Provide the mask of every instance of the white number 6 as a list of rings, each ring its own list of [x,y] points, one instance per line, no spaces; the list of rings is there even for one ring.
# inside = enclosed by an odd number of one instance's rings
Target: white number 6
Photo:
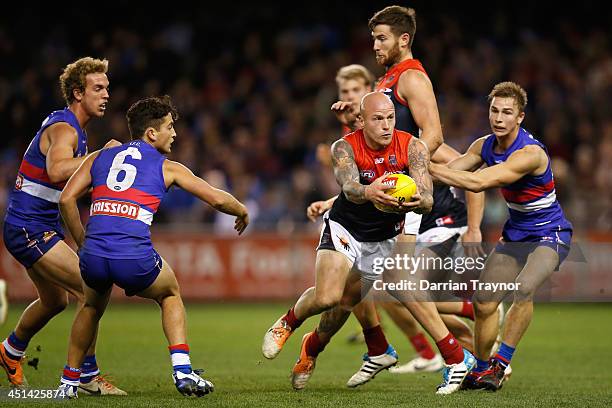
[[[128,163],[123,163],[127,155],[137,160],[141,160],[142,156],[139,150],[134,147],[129,147],[129,148],[117,154],[113,161],[107,177],[106,183],[109,188],[114,191],[124,191],[131,187],[135,180],[137,172],[136,167]],[[118,181],[118,176],[121,171],[125,172],[125,174],[122,181]]]

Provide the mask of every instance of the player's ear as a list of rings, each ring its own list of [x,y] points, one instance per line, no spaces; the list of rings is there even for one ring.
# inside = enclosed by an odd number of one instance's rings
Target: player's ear
[[[365,125],[364,118],[363,120],[363,116],[360,112],[356,114],[356,124],[357,124],[359,128],[363,128]]]
[[[524,119],[525,115],[525,112],[520,112],[518,116],[517,121],[518,125],[520,125]]]
[[[157,139],[157,134],[156,130],[152,127],[148,127],[145,132],[145,136],[151,140],[154,141],[158,140]]]
[[[83,94],[84,92],[77,88],[76,88],[71,92],[73,92],[73,96],[74,98],[77,102],[81,102],[82,98],[83,98]]]
[[[408,47],[408,46],[410,39],[410,35],[407,33],[403,33],[399,38],[401,48],[402,47]]]

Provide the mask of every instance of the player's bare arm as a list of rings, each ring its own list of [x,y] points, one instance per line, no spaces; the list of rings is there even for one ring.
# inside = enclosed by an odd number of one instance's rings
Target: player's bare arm
[[[355,102],[341,101],[337,101],[331,106],[331,110],[336,116],[340,123],[348,127],[354,132],[358,127],[359,104]]]
[[[46,155],[46,161],[47,173],[51,182],[56,183],[65,181],[70,178],[83,162],[87,156],[74,158],[74,153],[77,148],[76,144],[78,139],[76,129],[63,121],[50,126],[43,133],[40,144],[41,152]],[[112,139],[103,147],[106,148],[121,145],[119,141]]]
[[[192,171],[185,166],[177,162],[165,160],[163,166],[164,179],[167,187],[175,185],[189,192],[210,205],[217,210],[227,214],[237,216],[234,228],[240,235],[244,230],[249,222],[248,212],[245,206],[232,195],[229,193],[213,187],[201,178],[194,175]]]
[[[409,174],[414,180],[417,187],[417,193],[412,197],[411,201],[403,203],[402,205],[417,213],[422,214],[429,213],[433,205],[433,183],[428,167],[430,160],[429,151],[424,142],[416,138],[412,138],[408,146]]]
[[[324,201],[316,201],[311,203],[308,207],[306,212],[308,219],[315,223],[317,217],[320,216],[332,207],[334,203],[338,196],[336,196]]]
[[[398,201],[395,197],[385,194],[383,190],[388,189],[381,183],[385,176],[381,176],[369,185],[364,185],[359,182],[359,171],[356,163],[354,159],[354,153],[350,144],[342,138],[332,144],[332,162],[336,179],[347,199],[353,203],[360,204],[370,201],[389,206],[398,206]]]
[[[447,162],[447,167],[456,170],[463,170],[472,172],[478,170],[484,163],[481,154],[483,144],[486,136],[480,138],[473,142],[465,153],[454,158],[448,164]]]
[[[407,102],[416,124],[421,131],[420,139],[425,143],[431,155],[435,154],[436,151],[444,141],[436,99],[431,82],[425,73],[415,70],[407,70],[401,76],[398,82],[398,91],[400,98]]]
[[[510,155],[507,161],[490,167],[485,168],[474,173],[462,170],[456,170],[443,166],[432,164],[429,168],[437,178],[449,185],[477,192],[492,188],[499,187],[510,184],[529,174],[537,175],[545,171],[548,161],[546,154],[540,147],[532,145],[528,145]]]
[[[478,193],[467,191],[465,193],[465,199],[467,210],[467,229],[461,238],[464,243],[471,243],[465,249],[467,254],[473,257],[476,257],[485,254],[479,245],[471,245],[482,242],[482,235],[480,227],[484,213],[485,196],[483,192]],[[436,152],[431,159],[432,163],[447,164],[453,162],[453,166],[460,167],[464,166],[469,170],[475,170],[480,167],[483,163],[480,153],[484,138],[481,138],[472,144],[466,153],[462,155],[452,147],[444,143],[440,147]]]
[[[97,156],[98,151],[88,156],[68,181],[60,196],[59,203],[59,208],[63,219],[75,242],[79,248],[83,245],[85,238],[85,231],[80,218],[80,214],[78,209],[77,200],[86,193],[91,185],[91,175],[90,173],[93,162]]]
[[[78,141],[77,131],[67,123],[61,122],[49,126],[44,132],[41,139],[40,146],[41,152],[46,155],[46,161],[47,173],[51,182],[56,183],[66,181],[77,169],[84,161],[85,157],[74,158],[74,153],[77,148],[77,139]]]

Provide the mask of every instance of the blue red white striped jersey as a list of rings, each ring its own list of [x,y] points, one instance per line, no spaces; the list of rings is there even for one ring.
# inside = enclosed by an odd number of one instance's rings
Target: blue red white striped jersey
[[[517,138],[507,150],[502,153],[496,153],[494,149],[498,143],[494,134],[489,135],[484,141],[480,155],[489,167],[506,161],[510,155],[528,145],[537,145],[545,151],[548,157],[548,164],[545,172],[539,176],[527,175],[515,182],[501,188],[502,194],[508,206],[510,216],[507,226],[518,229],[527,230],[548,229],[560,226],[564,228],[571,227],[570,223],[566,220],[560,205],[556,198],[555,186],[550,159],[546,147],[523,128],[519,128]]]
[[[142,140],[135,140],[120,146],[102,150],[92,164],[91,175],[93,188],[89,219],[86,230],[86,237],[82,252],[106,258],[134,259],[146,257],[153,249],[149,229],[154,215],[167,191],[163,175],[163,163],[166,158],[151,145]]]
[[[76,117],[73,112],[67,108],[53,112],[43,121],[40,129],[30,143],[25,153],[19,169],[14,189],[10,193],[5,221],[16,226],[26,226],[31,223],[55,225],[59,229],[59,211],[58,204],[60,194],[66,182],[54,183],[48,177],[46,166],[46,156],[40,151],[40,137],[49,126],[59,122],[66,122],[76,130],[78,138],[77,147],[73,157],[80,157],[87,154],[87,136],[85,132],[80,126]]]

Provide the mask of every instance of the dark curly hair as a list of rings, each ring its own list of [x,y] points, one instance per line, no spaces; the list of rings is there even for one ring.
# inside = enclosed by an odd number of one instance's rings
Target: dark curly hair
[[[132,139],[142,138],[147,128],[152,127],[157,130],[159,130],[165,116],[171,113],[174,121],[178,120],[179,115],[171,100],[170,96],[166,95],[159,97],[150,97],[142,99],[134,103],[128,110],[126,116],[128,123],[129,132]]]

